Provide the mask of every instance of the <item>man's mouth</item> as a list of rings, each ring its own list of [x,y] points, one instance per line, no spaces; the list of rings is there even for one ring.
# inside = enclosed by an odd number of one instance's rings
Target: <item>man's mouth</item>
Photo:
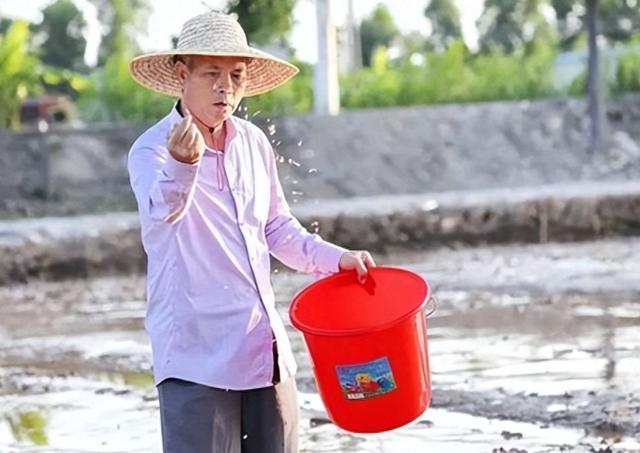
[[[213,104],[214,106],[221,107],[227,107],[229,104],[225,102],[221,101],[222,102],[217,102]]]

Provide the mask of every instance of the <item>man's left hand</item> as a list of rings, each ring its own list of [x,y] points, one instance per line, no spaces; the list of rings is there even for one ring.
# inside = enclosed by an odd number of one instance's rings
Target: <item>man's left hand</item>
[[[356,271],[360,282],[364,282],[369,267],[375,267],[376,265],[370,253],[366,251],[347,251],[342,254],[339,263],[339,269],[345,271],[354,270]]]

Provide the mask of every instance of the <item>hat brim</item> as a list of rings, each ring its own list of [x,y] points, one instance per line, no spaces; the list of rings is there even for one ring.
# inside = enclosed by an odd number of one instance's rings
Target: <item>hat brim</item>
[[[297,67],[290,63],[275,57],[265,52],[249,47],[246,52],[238,53],[215,53],[204,51],[182,51],[174,50],[147,54],[134,58],[129,65],[129,69],[132,76],[137,82],[146,87],[159,93],[180,98],[182,86],[174,71],[174,55],[200,55],[207,56],[248,58],[247,69],[247,84],[244,96],[248,97],[262,94],[272,90],[283,84],[296,75],[300,71]]]

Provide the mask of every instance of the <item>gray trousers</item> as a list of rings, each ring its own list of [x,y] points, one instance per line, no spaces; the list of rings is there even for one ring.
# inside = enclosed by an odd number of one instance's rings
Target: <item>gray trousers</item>
[[[213,388],[177,379],[167,379],[158,385],[163,447],[164,453],[298,453],[298,409],[295,379],[291,378],[286,381],[270,387],[244,391],[230,391]]]

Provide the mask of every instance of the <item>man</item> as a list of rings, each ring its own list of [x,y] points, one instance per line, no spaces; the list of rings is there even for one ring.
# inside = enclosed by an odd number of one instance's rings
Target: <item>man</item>
[[[158,390],[164,453],[297,453],[297,412],[294,359],[281,318],[276,311],[270,279],[270,254],[297,270],[322,276],[341,270],[355,270],[361,278],[374,263],[367,251],[347,251],[307,232],[291,214],[277,178],[275,156],[266,135],[251,123],[232,116],[243,97],[260,94],[279,86],[298,73],[294,66],[248,46],[244,32],[235,19],[219,13],[208,13],[193,18],[184,24],[176,50],[139,56],[130,63],[131,75],[142,85],[179,99],[171,113],[140,136],[131,149],[128,163],[131,182],[139,207],[143,244],[148,256],[148,306],[144,325],[151,337],[155,378]]]

